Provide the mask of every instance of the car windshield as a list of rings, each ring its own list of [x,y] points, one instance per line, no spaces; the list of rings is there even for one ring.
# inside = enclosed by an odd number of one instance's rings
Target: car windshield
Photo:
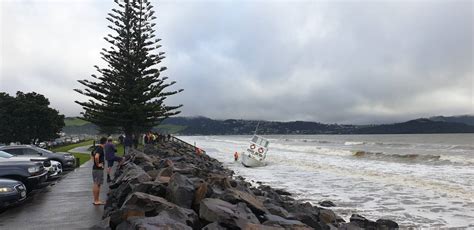
[[[46,154],[54,153],[50,151],[42,148],[37,147],[33,147],[36,148],[34,149],[43,153],[48,153]]]
[[[0,157],[3,158],[10,158],[14,156],[6,152],[2,151],[0,151]]]

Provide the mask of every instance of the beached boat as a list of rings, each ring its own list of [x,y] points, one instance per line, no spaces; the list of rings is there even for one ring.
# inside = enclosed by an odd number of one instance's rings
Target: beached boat
[[[268,149],[269,143],[269,141],[264,138],[257,135],[254,135],[251,140],[247,149],[247,151],[241,154],[241,162],[244,166],[249,167],[256,167],[263,166],[266,164],[264,160],[265,160]]]

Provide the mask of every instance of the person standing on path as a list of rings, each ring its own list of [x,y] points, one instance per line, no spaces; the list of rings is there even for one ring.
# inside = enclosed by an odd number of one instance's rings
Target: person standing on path
[[[107,142],[104,147],[105,157],[105,158],[107,162],[107,183],[111,182],[111,178],[110,175],[115,161],[119,162],[119,164],[122,160],[122,158],[115,155],[117,151],[117,150],[114,144],[113,143],[113,139],[110,137],[109,137]]]
[[[93,181],[93,197],[94,199],[93,204],[96,205],[101,205],[105,204],[104,202],[99,199],[101,185],[103,184],[104,176],[104,146],[107,142],[107,138],[103,137],[100,140],[100,144],[92,151],[91,156],[93,163],[92,173]]]

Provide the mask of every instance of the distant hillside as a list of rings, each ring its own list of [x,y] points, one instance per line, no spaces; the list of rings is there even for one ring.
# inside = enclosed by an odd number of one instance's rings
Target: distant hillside
[[[64,120],[66,126],[80,126],[90,123],[90,122],[83,120],[77,117],[66,117]]]
[[[430,117],[429,119],[433,121],[451,122],[456,123],[461,123],[469,125],[474,126],[474,116],[472,115],[463,115],[459,116],[448,116],[450,117],[440,116]]]
[[[222,120],[215,120],[203,117],[178,117],[174,118],[169,118],[162,122],[163,124],[172,125],[178,125],[186,128],[181,131],[180,134],[187,135],[232,135],[253,134],[258,124],[258,133],[261,134],[337,134],[346,133],[355,128],[355,126],[350,125],[325,124],[314,122],[306,122],[302,121],[286,122],[261,121],[251,120],[238,120],[234,119]]]
[[[462,123],[455,123],[451,122],[435,121],[428,119],[418,119],[402,123],[391,124],[385,125],[377,125],[356,129],[353,133],[362,134],[412,134],[435,133],[474,133],[474,126],[470,126]]]
[[[258,133],[261,134],[405,134],[428,133],[474,133],[474,126],[466,124],[472,116],[460,116],[458,117],[448,117],[449,122],[445,122],[446,117],[433,117],[429,119],[421,119],[413,120],[401,123],[378,125],[365,125],[361,126],[353,125],[326,124],[315,122],[300,121],[286,122],[243,120],[230,119],[226,120],[216,120],[204,117],[175,117],[166,119],[158,126],[153,129],[162,133],[168,133],[186,135],[246,135],[253,134],[258,123]],[[62,130],[68,134],[97,134],[97,127],[89,122],[76,118],[66,118],[66,127]],[[461,120],[465,122],[452,122],[452,119],[459,121]]]
[[[65,123],[65,127],[63,128],[63,132],[67,134],[82,134],[95,135],[98,133],[97,128],[97,126],[89,122],[76,117],[68,117],[64,119]]]

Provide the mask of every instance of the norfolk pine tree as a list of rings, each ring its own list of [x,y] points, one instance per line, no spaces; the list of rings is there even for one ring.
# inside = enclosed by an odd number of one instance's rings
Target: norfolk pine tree
[[[183,106],[168,106],[163,103],[167,97],[182,91],[165,91],[166,88],[177,82],[164,83],[167,77],[159,76],[167,67],[158,68],[158,64],[165,58],[164,52],[156,52],[162,46],[157,43],[162,39],[155,39],[154,23],[151,22],[156,19],[154,15],[153,7],[148,0],[114,0],[118,7],[108,14],[107,20],[113,24],[108,26],[116,35],[108,34],[104,39],[112,46],[108,49],[103,48],[100,54],[107,64],[107,68],[95,67],[99,75],[91,75],[96,81],[80,80],[78,81],[87,88],[74,90],[81,94],[91,98],[85,102],[74,101],[86,110],[82,114],[84,119],[97,125],[102,129],[109,129],[116,127],[127,135],[136,134],[148,130],[166,118],[181,113],[177,109]]]

